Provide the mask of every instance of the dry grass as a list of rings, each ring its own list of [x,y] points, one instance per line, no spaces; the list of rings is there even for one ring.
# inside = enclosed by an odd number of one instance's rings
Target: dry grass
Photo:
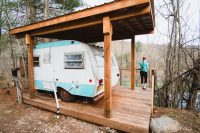
[[[155,111],[155,112],[152,117],[160,117],[162,115],[166,115],[176,120],[180,123],[185,127],[192,130],[192,132],[200,132],[200,113],[197,113],[190,111],[182,109],[165,108],[157,108]]]
[[[9,79],[8,78],[0,77],[0,89],[3,88],[11,87],[10,86],[11,84]]]

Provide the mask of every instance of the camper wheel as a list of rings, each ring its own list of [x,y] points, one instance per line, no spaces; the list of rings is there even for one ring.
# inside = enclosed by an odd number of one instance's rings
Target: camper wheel
[[[68,92],[62,88],[58,88],[59,95],[62,101],[67,102],[71,102],[73,99],[73,95],[72,95]]]

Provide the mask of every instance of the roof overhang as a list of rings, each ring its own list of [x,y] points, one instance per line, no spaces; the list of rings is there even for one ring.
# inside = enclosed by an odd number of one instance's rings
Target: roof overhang
[[[154,15],[153,0],[118,0],[113,2],[79,11],[54,18],[32,24],[16,28],[10,30],[10,34],[14,35],[18,38],[24,38],[25,34],[29,34],[34,37],[38,37],[51,38],[65,40],[70,39],[88,43],[91,42],[96,42],[103,41],[103,17],[108,16],[110,17],[113,27],[113,33],[112,40],[131,39],[134,35],[147,34],[151,33],[154,29]]]

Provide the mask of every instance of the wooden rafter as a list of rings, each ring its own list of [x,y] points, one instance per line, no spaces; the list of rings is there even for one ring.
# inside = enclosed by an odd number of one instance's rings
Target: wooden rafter
[[[120,21],[125,24],[123,25],[126,27],[127,27],[128,30],[132,33],[136,32],[135,31],[134,27],[127,21],[123,20]]]

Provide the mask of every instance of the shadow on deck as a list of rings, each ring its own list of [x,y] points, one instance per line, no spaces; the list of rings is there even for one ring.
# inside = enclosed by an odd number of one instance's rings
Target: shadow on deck
[[[124,88],[120,86],[116,86],[113,88],[112,95],[112,116],[109,120],[109,118],[105,118],[104,115],[103,99],[98,102],[93,104],[75,103],[67,103],[59,101],[60,105],[60,112],[61,114],[69,116],[86,121],[97,124],[110,127],[116,129],[127,132],[147,132],[149,131],[149,127],[151,112],[151,100],[152,92],[150,89],[146,90],[144,90],[137,88],[133,91],[129,90],[131,89]],[[44,100],[37,98],[33,99],[29,99],[29,95],[28,94],[24,94],[23,99],[24,97],[24,103],[44,109],[51,111],[56,112],[56,105],[54,100]]]

